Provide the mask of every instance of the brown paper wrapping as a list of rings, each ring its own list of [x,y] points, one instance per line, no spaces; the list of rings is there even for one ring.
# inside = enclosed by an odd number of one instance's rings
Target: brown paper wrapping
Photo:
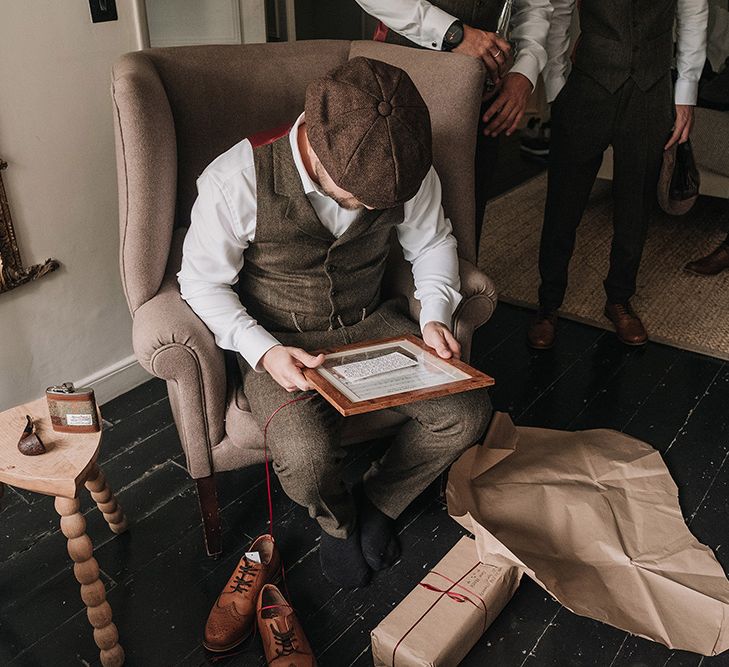
[[[675,648],[713,656],[729,648],[729,582],[711,550],[697,541],[687,529],[680,511],[676,487],[659,453],[647,444],[612,430],[571,432],[515,427],[508,416],[497,412],[484,444],[470,449],[451,468],[447,492],[449,513],[476,536],[479,557],[495,564],[518,566],[568,609]]]
[[[460,662],[511,598],[519,583],[521,572],[513,566],[499,567],[479,562],[475,543],[472,538],[463,537],[405,598],[371,633],[373,659],[375,667],[453,667]]]

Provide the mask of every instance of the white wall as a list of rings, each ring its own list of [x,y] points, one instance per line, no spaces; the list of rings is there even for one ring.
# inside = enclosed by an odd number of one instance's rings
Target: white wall
[[[34,264],[53,256],[63,264],[58,272],[0,295],[0,409],[41,396],[47,385],[63,381],[94,380],[100,403],[146,378],[132,358],[131,321],[121,290],[118,268],[117,195],[109,69],[119,55],[137,48],[138,26],[134,20],[134,0],[117,0],[119,21],[91,24],[88,0],[0,0],[0,156],[10,164],[3,176],[24,264]]]
[[[146,0],[146,8],[151,46],[161,47],[198,44],[232,44],[266,42],[265,7],[264,0]]]

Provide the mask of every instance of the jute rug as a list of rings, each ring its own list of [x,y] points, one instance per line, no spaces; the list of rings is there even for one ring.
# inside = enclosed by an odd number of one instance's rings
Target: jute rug
[[[674,218],[657,211],[653,216],[638,278],[638,291],[632,303],[645,321],[651,340],[729,360],[729,270],[715,277],[700,277],[682,271],[685,263],[706,254],[726,237],[729,220],[729,203],[722,199],[701,197],[688,215]],[[538,282],[538,251],[546,189],[546,175],[541,175],[490,202],[487,208],[479,256],[480,267],[494,280],[501,299],[519,305],[536,306]],[[602,282],[607,273],[612,229],[612,208],[609,182],[598,179],[578,232],[575,252],[571,262],[569,286],[561,314],[566,317],[608,329],[611,325],[602,315],[605,299]]]

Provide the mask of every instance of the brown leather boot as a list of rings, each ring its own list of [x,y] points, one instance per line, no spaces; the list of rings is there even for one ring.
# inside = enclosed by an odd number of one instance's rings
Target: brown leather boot
[[[281,559],[273,538],[269,533],[255,539],[240,561],[210,612],[205,628],[203,645],[209,650],[215,652],[225,652],[240,644],[251,634],[254,628],[257,599],[262,588],[270,582],[281,580]]]
[[[267,663],[270,667],[316,667],[316,662],[307,639],[293,609],[276,586],[270,584],[263,587],[259,596],[257,607],[257,621]]]
[[[528,343],[532,348],[542,350],[550,349],[555,344],[557,316],[556,312],[547,310],[540,308],[537,313],[529,328],[527,336]]]
[[[633,310],[629,302],[622,304],[612,304],[608,302],[605,306],[604,314],[613,323],[618,339],[625,344],[633,346],[637,346],[644,345],[648,340],[648,335],[639,317]]]
[[[701,275],[716,275],[729,268],[729,245],[722,243],[710,254],[702,258],[690,262],[685,265],[684,269],[689,272]]]

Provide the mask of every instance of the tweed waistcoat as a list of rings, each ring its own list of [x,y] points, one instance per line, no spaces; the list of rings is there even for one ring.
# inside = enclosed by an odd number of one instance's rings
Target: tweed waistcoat
[[[321,222],[305,193],[294,161],[288,135],[254,150],[257,190],[256,236],[244,253],[244,266],[239,276],[238,293],[247,310],[264,327],[275,332],[302,331],[325,331],[358,323],[378,307],[381,301],[381,285],[394,226],[403,221],[403,205],[383,210],[363,210],[340,238],[335,238]]]
[[[494,32],[497,28],[499,16],[506,0],[430,0],[432,4],[459,19],[465,24],[478,29]],[[392,30],[388,30],[386,41],[393,43],[410,46],[417,46],[416,44]]]
[[[676,13],[676,0],[582,0],[580,7],[580,22],[581,32],[575,53],[574,67],[592,78],[613,94],[631,76],[641,90],[646,91],[670,71],[673,43],[673,26]]]

